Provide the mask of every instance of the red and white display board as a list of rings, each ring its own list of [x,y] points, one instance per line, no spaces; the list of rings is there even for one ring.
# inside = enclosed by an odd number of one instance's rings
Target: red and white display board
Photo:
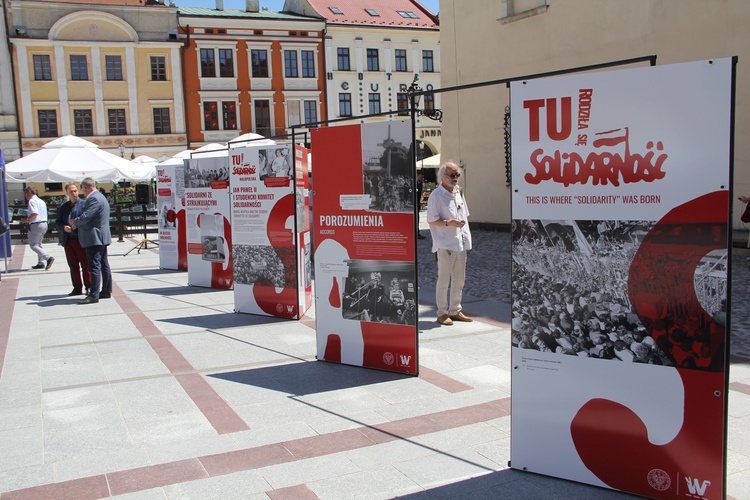
[[[313,196],[317,357],[322,360],[412,374],[418,374],[415,250],[414,167],[411,152],[411,122],[394,121],[316,129],[312,131],[312,149],[315,166]]]
[[[512,142],[513,289],[511,467],[656,498],[722,498],[725,490],[725,453],[728,352],[727,302],[729,251],[733,59],[725,59],[518,81],[511,84]]]
[[[294,150],[295,156],[295,178],[296,228],[298,288],[299,295],[298,300],[302,314],[312,306],[312,265],[311,216],[309,174],[311,166],[309,160],[311,151],[300,145],[296,145]]]
[[[184,165],[181,160],[179,165],[175,163],[162,165],[158,165],[156,169],[157,175],[157,201],[159,237],[159,256],[160,268],[164,269],[187,270],[187,233]]]
[[[193,286],[229,289],[233,286],[232,267],[232,241],[230,216],[229,177],[228,157],[225,151],[198,156],[185,161],[185,193],[188,235],[188,283]]]
[[[289,318],[299,318],[307,308],[306,303],[300,301],[297,256],[297,243],[301,230],[295,222],[295,192],[294,155],[292,146],[272,145],[253,145],[230,149],[232,225],[235,311]]]

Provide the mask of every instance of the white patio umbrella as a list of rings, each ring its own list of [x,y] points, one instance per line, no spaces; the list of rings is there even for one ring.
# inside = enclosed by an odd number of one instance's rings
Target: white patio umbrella
[[[134,168],[140,173],[140,178],[136,180],[150,180],[156,177],[156,166],[158,161],[148,156],[144,155],[141,155],[130,161],[132,162],[129,163],[134,164]]]
[[[246,146],[265,146],[276,145],[276,142],[270,139],[265,138],[261,135],[253,133],[247,133],[236,137],[238,138],[233,139],[228,142],[228,146],[231,148]]]
[[[103,182],[126,180],[140,180],[144,169],[136,167],[129,161],[101,149],[94,143],[72,135],[67,135],[47,143],[40,150],[7,164],[6,171],[8,179],[12,182],[56,182],[77,181],[89,176],[96,181]]]
[[[419,161],[417,164],[419,168],[438,168],[441,164],[441,156],[439,153]]]

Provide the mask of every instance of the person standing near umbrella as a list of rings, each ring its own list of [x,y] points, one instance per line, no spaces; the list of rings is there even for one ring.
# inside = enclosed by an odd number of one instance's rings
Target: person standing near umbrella
[[[108,260],[108,247],[111,243],[111,235],[109,223],[110,213],[110,207],[108,201],[96,188],[95,182],[92,178],[88,177],[81,182],[81,188],[86,198],[81,215],[70,219],[70,225],[72,229],[79,229],[78,234],[81,246],[85,249],[91,276],[91,285],[88,296],[78,304],[85,304],[98,303],[99,299],[111,298],[112,283],[110,266]]]
[[[32,187],[24,187],[24,195],[28,203],[28,217],[22,219],[21,222],[29,224],[28,240],[29,247],[38,255],[38,263],[31,269],[42,269],[49,270],[54,261],[54,257],[50,256],[42,247],[43,238],[46,233],[48,228],[47,209],[46,203],[38,197],[38,192],[36,188]]]
[[[78,238],[78,230],[72,228],[68,223],[70,219],[78,217],[82,214],[84,203],[78,196],[78,189],[75,182],[69,182],[66,186],[66,193],[69,199],[59,207],[56,222],[60,245],[64,247],[66,258],[70,271],[73,289],[69,296],[75,296],[82,295],[84,285],[88,294],[91,284],[91,276],[85,250],[81,245]]]

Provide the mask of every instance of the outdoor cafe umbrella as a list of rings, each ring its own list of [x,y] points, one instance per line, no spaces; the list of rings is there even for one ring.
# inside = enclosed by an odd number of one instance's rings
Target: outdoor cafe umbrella
[[[130,161],[134,164],[136,169],[140,169],[142,172],[142,177],[136,180],[150,180],[156,177],[156,166],[159,162],[159,161],[143,154]]]
[[[57,182],[78,181],[86,177],[90,177],[99,182],[138,180],[143,179],[144,169],[140,166],[99,148],[96,144],[75,136],[67,135],[50,142],[37,151],[7,164],[6,169],[7,180],[11,182]]]
[[[423,159],[417,162],[418,168],[436,168],[440,167],[441,163],[441,157],[440,153]]]

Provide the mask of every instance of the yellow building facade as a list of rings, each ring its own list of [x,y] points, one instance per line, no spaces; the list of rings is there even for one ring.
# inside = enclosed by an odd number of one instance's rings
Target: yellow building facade
[[[736,195],[750,195],[750,142],[744,139],[750,134],[750,32],[750,2],[742,0],[709,1],[701,0],[478,0],[468,5],[457,0],[440,0],[442,70],[440,83],[443,88],[548,72],[656,54],[658,65],[725,57],[738,56],[736,91],[734,190]],[[462,162],[465,174],[462,180],[471,203],[473,221],[504,227],[510,223],[511,186],[506,181],[504,118],[509,96],[505,84],[442,94],[444,117],[442,128],[443,158],[453,158]],[[735,201],[735,227],[741,227],[742,203]]]
[[[68,134],[79,136],[97,144],[101,148],[128,158],[146,154],[154,158],[173,155],[187,148],[180,51],[181,45],[177,38],[176,8],[149,2],[141,3],[134,0],[110,0],[95,4],[74,1],[62,2],[12,1],[8,12],[14,69],[22,153],[27,155],[53,139]]]

